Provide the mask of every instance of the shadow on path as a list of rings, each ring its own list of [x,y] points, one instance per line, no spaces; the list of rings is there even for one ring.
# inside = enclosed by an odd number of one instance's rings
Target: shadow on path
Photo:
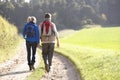
[[[25,73],[29,73],[31,71],[27,70],[24,70],[26,71],[19,71],[13,72],[2,74],[0,74],[0,77],[4,76],[13,75],[21,74]]]

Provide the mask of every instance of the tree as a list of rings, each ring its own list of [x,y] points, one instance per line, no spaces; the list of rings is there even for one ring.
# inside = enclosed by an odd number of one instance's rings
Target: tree
[[[95,15],[95,11],[91,6],[87,5],[86,5],[82,7],[80,11],[80,14],[82,18],[86,17],[86,18],[90,19]]]
[[[22,4],[26,1],[24,0],[18,0],[19,5],[20,4]]]
[[[30,4],[33,6],[39,5],[40,4],[40,0],[30,0]]]

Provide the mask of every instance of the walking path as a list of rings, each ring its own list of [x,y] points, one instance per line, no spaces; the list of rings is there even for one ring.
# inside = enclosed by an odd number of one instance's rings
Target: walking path
[[[51,71],[49,73],[45,73],[47,74],[40,80],[80,80],[80,78],[78,73],[75,67],[69,60],[62,56],[58,54],[54,54],[53,61],[53,63]]]
[[[24,43],[22,44],[21,44],[19,49],[17,55],[12,58],[12,59],[0,64],[0,80],[23,80],[29,75],[33,72],[29,71],[29,68],[27,64],[27,57],[26,53],[27,55],[26,50],[25,43]],[[35,59],[37,59],[36,62],[35,66],[38,66],[39,62],[40,61],[38,56],[36,55],[37,58]]]
[[[29,68],[27,64],[27,58],[26,60],[27,55],[26,55],[27,53],[26,52],[25,43],[24,43],[22,44],[21,44],[19,49],[17,55],[12,58],[12,59],[7,61],[3,63],[0,63],[0,80],[26,80],[24,79],[32,73],[32,71],[29,71]],[[53,65],[50,72],[45,74],[41,80],[80,80],[80,78],[77,71],[74,66],[69,60],[62,56],[57,54],[54,54],[53,61]],[[36,55],[36,62],[35,67],[37,67],[40,62],[40,60],[39,56]]]

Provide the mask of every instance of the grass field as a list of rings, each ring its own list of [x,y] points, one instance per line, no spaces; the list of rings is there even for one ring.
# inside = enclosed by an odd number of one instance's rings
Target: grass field
[[[120,80],[120,63],[119,65],[120,61],[120,27],[112,27],[110,28],[98,28],[84,29],[80,30],[72,35],[71,35],[61,38],[60,43],[61,41],[61,45],[59,49],[56,49],[56,51],[57,51],[64,55],[73,61],[73,62],[76,66],[81,76],[82,80]]]
[[[113,28],[97,28],[85,29],[81,30],[75,34],[71,36],[66,37],[63,39],[61,39],[61,42],[64,43],[74,44],[79,45],[91,47],[100,48],[105,48],[117,50],[120,50],[120,44],[119,46],[120,42],[120,27],[117,27]]]

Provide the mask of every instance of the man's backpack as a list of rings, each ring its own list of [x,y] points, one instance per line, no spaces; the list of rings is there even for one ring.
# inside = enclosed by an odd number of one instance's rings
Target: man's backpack
[[[52,22],[48,21],[44,21],[41,25],[41,41],[44,42],[51,42],[55,41],[55,32],[53,28],[55,27],[53,26]]]
[[[26,32],[27,37],[34,37],[35,35],[35,29],[33,25],[27,25]]]
[[[45,36],[51,36],[55,35],[55,32],[54,32],[52,23],[49,21],[45,21],[42,23],[41,30],[41,34]]]

